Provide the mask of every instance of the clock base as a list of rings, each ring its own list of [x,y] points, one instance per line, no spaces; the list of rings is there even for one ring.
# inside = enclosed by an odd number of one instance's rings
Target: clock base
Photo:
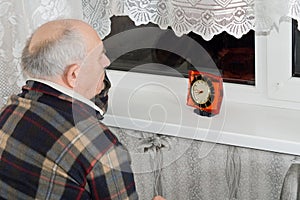
[[[211,117],[213,116],[216,115],[210,112],[207,112],[203,110],[198,109],[194,109],[194,112],[197,114],[202,115],[200,116]]]

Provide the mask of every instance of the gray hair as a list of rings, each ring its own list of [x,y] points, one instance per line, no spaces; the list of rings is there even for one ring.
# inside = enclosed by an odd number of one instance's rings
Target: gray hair
[[[65,27],[62,33],[57,37],[39,43],[37,47],[32,51],[29,49],[32,38],[32,36],[29,38],[24,49],[22,53],[21,63],[23,72],[31,77],[36,78],[44,78],[51,77],[63,74],[65,70],[69,65],[83,61],[87,54],[86,50],[86,46],[84,42],[82,34],[76,29],[71,27]]]

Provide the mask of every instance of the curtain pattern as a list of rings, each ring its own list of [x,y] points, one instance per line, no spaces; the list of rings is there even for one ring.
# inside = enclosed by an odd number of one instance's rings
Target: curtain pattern
[[[6,97],[13,93],[19,92],[20,88],[24,83],[24,78],[21,72],[20,61],[22,51],[26,40],[32,32],[34,30],[43,23],[58,18],[77,18],[82,19],[82,5],[80,0],[32,0],[28,1],[22,0],[0,0],[0,92],[0,107],[6,101],[4,97]]]
[[[210,40],[213,36],[225,31],[238,38],[245,34],[250,30],[254,30],[259,33],[264,33],[269,32],[272,28],[277,27],[280,21],[287,17],[293,18],[300,21],[300,0],[105,0],[101,1],[95,0],[82,0],[83,4],[83,12],[85,20],[94,25],[94,26],[103,38],[109,34],[110,30],[110,17],[113,15],[119,16],[124,15],[129,16],[136,25],[147,24],[151,22],[159,25],[160,28],[165,29],[169,26],[173,29],[176,35],[180,36],[188,33],[192,31],[200,35],[206,40]]]
[[[299,156],[290,155],[258,150],[193,140],[175,137],[165,136],[140,131],[110,127],[122,143],[126,146],[132,157],[132,164],[135,175],[137,189],[140,199],[150,199],[155,195],[158,190],[166,199],[209,200],[273,200],[295,200],[299,192],[297,187],[298,179],[300,172],[300,165],[295,166],[295,160],[300,160]],[[156,148],[156,155],[149,151],[144,151],[144,147],[152,147],[155,146],[164,148]],[[160,167],[158,176],[157,169],[153,169],[153,165],[158,165],[152,162],[157,161]],[[298,171],[295,170],[296,166]]]
[[[111,22],[109,18],[113,15],[127,15],[134,21],[136,25],[145,24],[152,22],[157,24],[164,29],[170,25],[177,35],[181,35],[193,31],[208,40],[220,32],[225,31],[239,38],[252,29],[264,33],[269,31],[274,27],[278,27],[279,22],[285,17],[289,17],[300,21],[300,0],[100,0],[33,0],[29,1],[21,0],[0,0],[0,86],[1,92],[0,97],[0,107],[6,100],[2,98],[19,91],[19,87],[24,84],[24,78],[21,73],[20,66],[20,58],[22,49],[26,39],[33,30],[41,24],[47,21],[58,18],[83,18],[93,26],[98,32],[102,38],[109,34]]]

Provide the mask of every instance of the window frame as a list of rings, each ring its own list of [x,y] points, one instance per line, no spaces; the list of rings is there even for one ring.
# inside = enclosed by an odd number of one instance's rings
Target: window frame
[[[266,47],[267,55],[267,92],[269,99],[281,101],[283,108],[284,104],[288,106],[292,106],[299,109],[299,104],[298,106],[294,105],[300,103],[300,92],[296,92],[300,90],[300,77],[293,77],[292,72],[292,20],[290,20],[281,22],[278,32],[273,30],[267,38],[267,49]]]
[[[300,109],[300,92],[296,93],[300,90],[300,77],[292,77],[292,20],[288,20],[280,22],[278,29],[274,28],[267,34],[255,34],[255,77],[256,81],[255,86],[240,85],[228,83],[224,83],[228,100],[243,103],[291,109]]]

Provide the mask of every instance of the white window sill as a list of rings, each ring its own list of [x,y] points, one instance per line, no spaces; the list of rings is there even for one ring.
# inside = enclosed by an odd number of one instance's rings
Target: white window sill
[[[108,75],[112,83],[112,88],[109,94],[109,109],[103,121],[106,125],[174,136],[217,143],[277,152],[282,153],[300,155],[300,134],[298,125],[300,117],[300,109],[290,109],[244,103],[239,103],[231,101],[226,96],[226,87],[220,114],[213,117],[203,117],[198,115],[193,112],[194,108],[186,105],[187,91],[188,84],[187,79],[127,72],[108,70]]]

